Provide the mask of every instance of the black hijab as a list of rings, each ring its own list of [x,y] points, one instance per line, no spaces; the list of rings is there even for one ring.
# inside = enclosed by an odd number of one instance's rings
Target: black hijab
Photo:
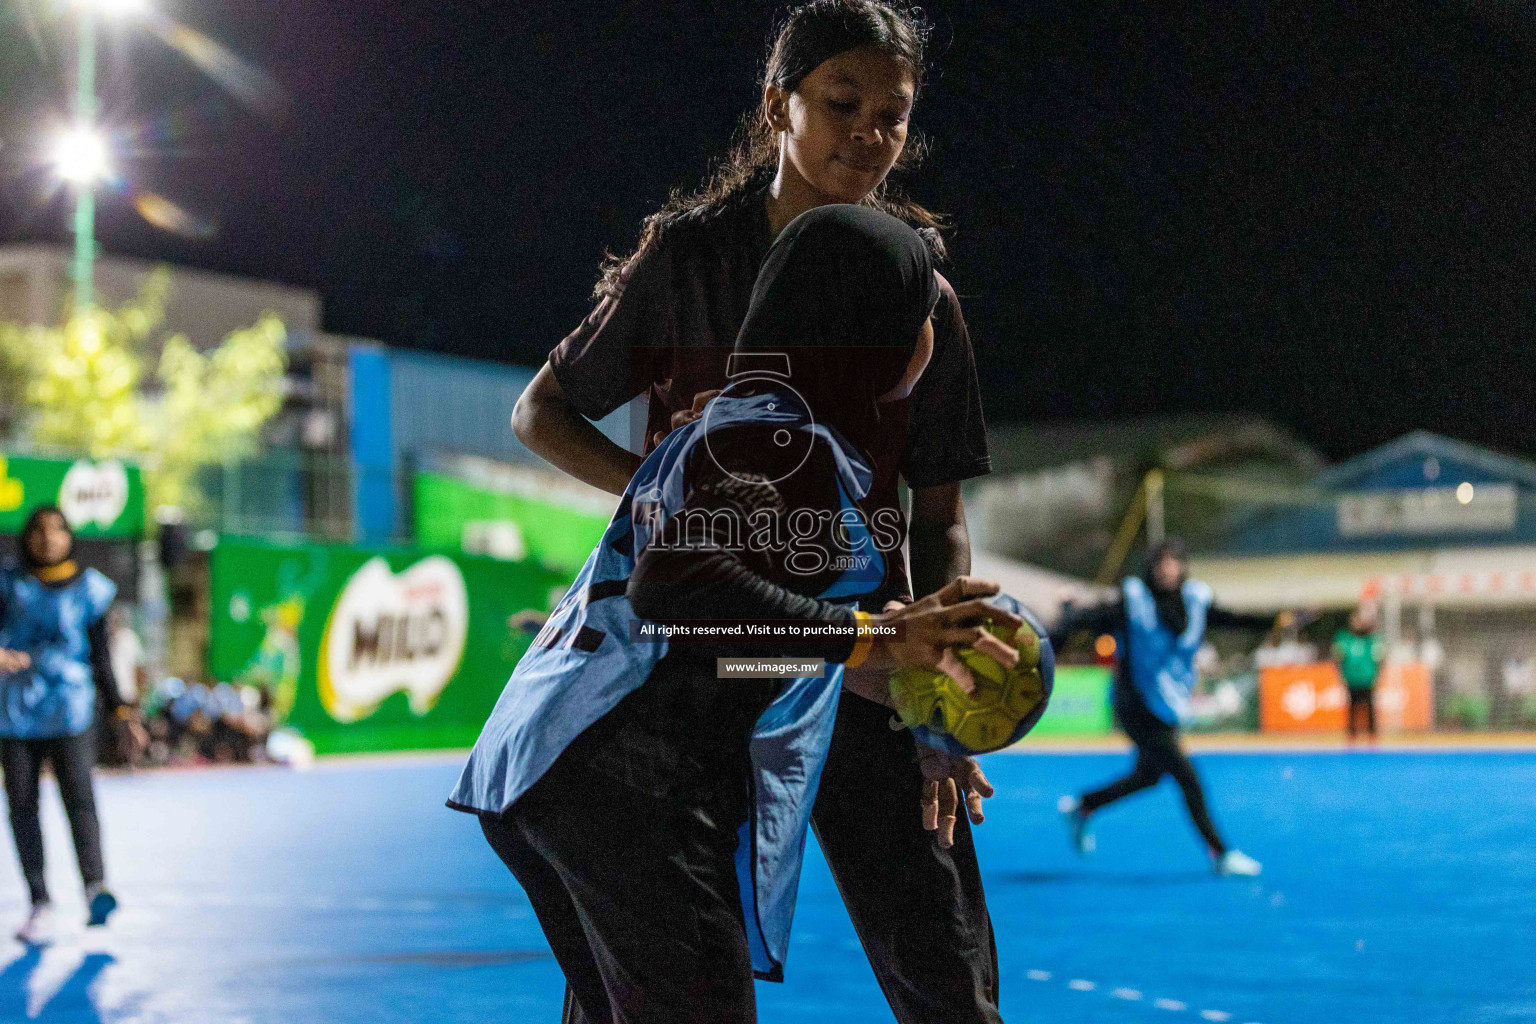
[[[1170,536],[1165,538],[1151,549],[1143,579],[1154,599],[1160,621],[1176,635],[1182,634],[1187,626],[1187,612],[1182,591],[1184,576],[1173,589],[1162,589],[1157,582],[1155,568],[1162,559],[1171,556],[1187,567],[1189,556],[1188,547],[1182,539]]]
[[[733,355],[738,364],[749,362],[753,354],[784,353],[789,357],[789,384],[805,399],[817,421],[837,428],[854,446],[865,451],[881,424],[880,398],[898,382],[911,357],[920,330],[938,301],[939,291],[928,246],[910,227],[890,215],[862,206],[829,204],[801,214],[782,231],[763,261]]]
[[[19,564],[28,572],[49,568],[39,563],[33,558],[30,548],[30,538],[39,527],[41,519],[47,515],[57,515],[64,524],[70,539],[70,547],[64,557],[51,564],[59,565],[72,559],[75,549],[74,533],[60,507],[49,504],[36,507],[28,516],[17,538],[17,551]]]

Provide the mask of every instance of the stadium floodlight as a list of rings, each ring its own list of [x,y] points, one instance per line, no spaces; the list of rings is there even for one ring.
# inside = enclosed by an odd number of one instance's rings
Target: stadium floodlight
[[[105,138],[99,131],[86,127],[75,127],[63,133],[56,144],[53,155],[54,164],[61,178],[78,185],[87,186],[109,176],[111,171],[108,146]]]
[[[131,16],[145,12],[149,6],[146,0],[75,0],[76,5],[111,18]]]

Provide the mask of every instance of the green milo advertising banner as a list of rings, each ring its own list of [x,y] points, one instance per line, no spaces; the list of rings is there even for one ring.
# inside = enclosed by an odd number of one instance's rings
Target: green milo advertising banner
[[[210,668],[215,679],[251,683],[272,692],[276,716],[308,738],[320,753],[461,747],[471,745],[523,652],[570,582],[570,577],[533,564],[417,549],[355,547],[340,545],[280,545],[242,539],[223,539],[212,552]]]
[[[19,533],[32,510],[42,505],[58,505],[76,535],[85,538],[136,538],[143,534],[145,496],[139,468],[117,460],[53,459],[0,454],[0,534]]]

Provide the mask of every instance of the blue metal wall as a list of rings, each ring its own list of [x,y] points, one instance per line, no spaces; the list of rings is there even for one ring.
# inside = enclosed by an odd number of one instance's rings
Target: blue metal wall
[[[410,472],[437,454],[470,454],[504,462],[541,463],[514,435],[509,418],[518,399],[535,374],[536,369],[433,354],[356,345],[351,348],[351,445],[358,473],[356,515],[357,539],[375,543],[404,536],[408,527],[405,514]],[[616,443],[628,447],[630,415],[626,406],[596,425]]]
[[[508,461],[526,462],[537,458],[516,439],[509,420],[515,403],[536,372],[531,369],[414,352],[389,351],[391,420],[395,460],[416,458],[433,451],[449,451]]]
[[[354,345],[349,352],[349,367],[351,382],[350,437],[353,460],[356,468],[354,513],[356,540],[361,543],[382,543],[394,537],[397,514],[397,491],[394,485],[394,445],[392,431],[392,405],[391,368],[388,356],[383,350]]]

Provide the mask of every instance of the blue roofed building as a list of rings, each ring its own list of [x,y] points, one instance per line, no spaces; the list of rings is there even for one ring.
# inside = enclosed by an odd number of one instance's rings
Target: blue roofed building
[[[1274,507],[1252,517],[1224,547],[1225,554],[1261,554],[1278,552],[1407,550],[1432,545],[1493,545],[1536,543],[1536,464],[1420,430],[1315,475],[1309,486],[1317,495],[1313,503]]]
[[[1293,608],[1341,611],[1368,600],[1381,606],[1384,630],[1399,658],[1429,662],[1435,669],[1440,708],[1468,707],[1474,724],[1536,725],[1536,463],[1420,430],[1316,474],[1305,487],[1253,492],[1234,501],[1240,508],[1224,541],[1197,554],[1191,572],[1213,585],[1225,605],[1254,610]]]

